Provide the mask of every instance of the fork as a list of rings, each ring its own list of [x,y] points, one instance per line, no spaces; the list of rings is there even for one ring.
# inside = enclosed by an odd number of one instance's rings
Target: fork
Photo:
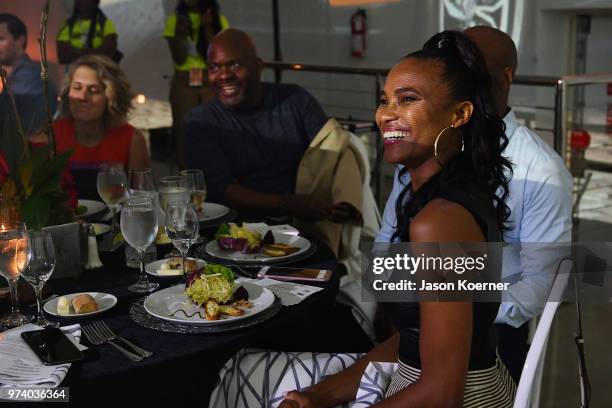
[[[102,343],[106,343],[110,344],[127,357],[131,360],[136,362],[141,361],[143,357],[129,351],[123,347],[117,344],[111,340],[106,339],[105,336],[98,332],[96,328],[93,327],[93,325],[82,325],[82,330],[85,336],[89,342],[95,345],[101,345]]]
[[[108,340],[113,340],[118,339],[122,341],[135,351],[143,357],[151,357],[154,353],[143,348],[135,344],[129,340],[121,336],[119,336],[114,332],[109,327],[105,322],[101,320],[97,320],[92,323],[100,332],[106,336]]]

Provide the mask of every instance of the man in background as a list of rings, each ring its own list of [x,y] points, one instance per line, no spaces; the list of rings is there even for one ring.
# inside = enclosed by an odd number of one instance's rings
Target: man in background
[[[17,16],[6,13],[0,13],[0,64],[7,74],[7,84],[14,96],[17,108],[26,136],[32,135],[42,128],[46,121],[46,112],[43,87],[43,83],[40,76],[41,69],[39,64],[31,60],[25,51],[27,43],[27,30],[25,25]],[[49,85],[49,99],[51,114],[55,112],[57,105],[57,90],[50,80]],[[6,97],[7,90],[2,89],[3,108],[8,102]]]

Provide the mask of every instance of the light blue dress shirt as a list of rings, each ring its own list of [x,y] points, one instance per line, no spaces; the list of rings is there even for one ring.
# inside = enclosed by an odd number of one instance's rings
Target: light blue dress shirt
[[[513,111],[511,109],[503,119],[506,126],[506,132],[509,142],[503,154],[513,162],[513,175],[509,185],[509,196],[506,203],[512,212],[508,222],[509,229],[504,232],[504,241],[511,245],[504,249],[503,258],[502,279],[511,283],[500,307],[496,322],[518,327],[541,313],[546,301],[552,278],[559,262],[567,254],[557,246],[541,245],[547,243],[571,243],[572,217],[572,178],[559,155],[537,135],[525,126],[519,124]],[[397,198],[410,179],[406,172],[400,183],[398,176],[401,165],[395,171],[393,188],[385,206],[381,228],[376,238],[376,242],[390,242],[396,227],[396,220],[395,206]]]

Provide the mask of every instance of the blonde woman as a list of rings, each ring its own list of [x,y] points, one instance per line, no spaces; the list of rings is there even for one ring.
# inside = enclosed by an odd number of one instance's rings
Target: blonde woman
[[[123,164],[125,170],[142,170],[149,167],[149,157],[144,137],[142,133],[127,123],[127,115],[131,106],[132,94],[128,80],[117,64],[107,57],[94,55],[88,55],[78,59],[69,68],[60,95],[61,99],[60,106],[62,118],[53,123],[57,152],[60,153],[69,149],[74,150],[69,162],[69,166],[75,179],[79,198],[97,199],[96,177],[99,165],[106,162],[118,162]],[[42,141],[48,141],[45,134]]]

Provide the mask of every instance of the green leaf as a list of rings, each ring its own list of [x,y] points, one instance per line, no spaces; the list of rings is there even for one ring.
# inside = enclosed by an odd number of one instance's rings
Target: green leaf
[[[24,200],[21,207],[21,211],[23,220],[25,222],[29,229],[37,230],[48,225],[50,215],[51,203],[49,197],[45,196],[32,195]]]
[[[19,179],[20,184],[27,196],[31,195],[35,189],[36,185],[40,183],[39,179],[48,177],[49,175],[43,168],[45,163],[48,159],[49,150],[48,147],[41,147],[36,149],[33,149],[29,157],[18,165]]]
[[[219,226],[215,236],[219,236],[230,235],[230,231],[229,226],[225,223],[224,223]]]

